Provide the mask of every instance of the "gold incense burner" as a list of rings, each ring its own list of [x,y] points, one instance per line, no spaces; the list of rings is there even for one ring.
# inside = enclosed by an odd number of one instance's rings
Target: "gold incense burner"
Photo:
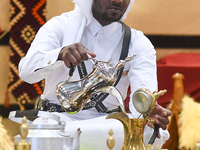
[[[108,115],[106,119],[116,119],[120,121],[123,124],[124,128],[124,142],[123,146],[121,150],[150,150],[150,149],[156,138],[158,134],[159,130],[158,126],[155,123],[154,126],[154,132],[149,142],[147,147],[144,146],[143,138],[143,134],[146,123],[149,122],[153,123],[152,122],[148,117],[151,112],[154,108],[156,104],[156,100],[159,96],[164,94],[167,91],[165,90],[161,91],[157,93],[152,94],[151,92],[145,89],[139,89],[141,90],[137,90],[133,95],[133,105],[135,106],[136,110],[142,114],[143,114],[144,118],[141,119],[139,118],[130,119],[128,115],[123,112],[116,112],[109,115]]]
[[[126,62],[127,62],[133,59],[133,57],[137,54],[132,55],[125,58],[127,59],[118,61],[116,64],[110,64],[111,58],[108,62],[98,61],[96,59],[89,57],[91,60],[93,64],[93,71],[88,75],[82,79],[78,81],[71,81],[71,82],[68,80],[64,82],[59,83],[56,88],[55,92],[57,97],[63,108],[67,113],[71,114],[75,114],[79,112],[84,106],[92,95],[102,92],[111,94],[112,96],[116,98],[119,103],[122,110],[124,110],[124,106],[122,97],[119,91],[113,86],[116,81],[117,77],[117,73],[119,69],[125,66]]]

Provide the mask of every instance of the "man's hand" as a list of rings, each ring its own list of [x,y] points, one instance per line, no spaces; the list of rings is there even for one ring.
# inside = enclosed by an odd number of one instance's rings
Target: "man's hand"
[[[170,117],[172,113],[171,112],[171,111],[157,104],[149,116],[149,120],[150,119],[155,122],[155,124],[159,125],[158,126],[164,130],[168,129],[167,128],[168,123],[169,125],[169,115]],[[153,124],[152,123],[148,123],[149,126],[153,128]],[[160,134],[158,134],[158,138],[160,138]]]
[[[59,60],[63,60],[65,64],[69,69],[71,65],[72,64],[76,66],[80,65],[82,61],[87,60],[88,60],[88,58],[87,54],[89,54],[92,58],[96,57],[96,55],[95,54],[91,52],[80,43],[77,43],[70,45],[62,48],[62,49],[59,54],[58,59]]]

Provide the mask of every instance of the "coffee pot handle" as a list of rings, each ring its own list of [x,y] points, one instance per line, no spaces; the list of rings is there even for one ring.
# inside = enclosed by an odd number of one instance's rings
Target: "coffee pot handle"
[[[150,150],[152,145],[153,145],[153,144],[155,140],[158,135],[159,131],[159,126],[156,124],[154,124],[154,131],[152,136],[151,139],[150,139],[148,144],[146,150]]]

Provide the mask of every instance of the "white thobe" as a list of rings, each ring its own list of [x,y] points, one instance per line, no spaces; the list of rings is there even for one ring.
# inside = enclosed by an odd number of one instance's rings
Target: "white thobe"
[[[65,39],[70,37],[66,22],[68,21],[69,17],[68,13],[65,13],[60,16],[54,17],[43,26],[38,32],[27,54],[19,63],[19,74],[22,79],[23,80],[29,83],[35,83],[45,78],[45,88],[41,98],[44,100],[48,100],[52,103],[59,104],[59,103],[55,94],[55,89],[57,84],[68,79],[69,67],[68,69],[62,61],[57,61],[58,55],[61,49],[65,46],[72,44],[74,44]],[[116,87],[120,92],[124,100],[127,95],[127,90],[130,83],[131,89],[131,96],[137,89],[144,88],[149,90],[152,92],[157,90],[156,53],[154,48],[150,41],[146,38],[142,32],[131,28],[131,42],[130,42],[128,55],[137,54],[131,61],[127,62],[124,68],[124,71],[129,71],[127,76],[122,77]],[[67,120],[67,125],[66,130],[73,130],[79,127],[82,129],[80,149],[95,150],[107,149],[105,142],[107,136],[110,128],[114,128],[114,134],[118,136],[119,141],[114,149],[119,150],[123,141],[123,128],[120,122],[113,120],[106,120],[105,118],[107,114],[97,112],[96,108],[92,108],[87,110],[84,110],[72,116],[65,113],[56,114],[60,116],[62,120]],[[115,64],[119,61],[122,45],[124,30],[120,22],[115,22],[109,25],[103,27],[93,18],[92,22],[85,28],[80,42],[92,52],[96,54],[96,60],[107,61],[112,58],[111,63]],[[169,137],[168,132],[160,129],[161,139],[155,141],[154,149],[158,150]],[[119,106],[117,100],[110,95],[102,103],[110,110],[111,110]],[[146,144],[153,130],[146,126],[144,137],[145,144]],[[129,107],[134,118],[138,117],[139,113],[135,110],[131,98],[130,100]],[[92,64],[89,60],[85,62],[88,74],[92,71]],[[76,69],[71,79],[75,81],[80,79],[78,71]],[[87,140],[94,144],[87,144]],[[104,132],[100,131],[104,129]]]

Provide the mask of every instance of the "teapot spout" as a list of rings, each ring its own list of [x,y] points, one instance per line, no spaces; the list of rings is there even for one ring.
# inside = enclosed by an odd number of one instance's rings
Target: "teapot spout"
[[[78,128],[74,136],[71,147],[70,146],[70,150],[79,150],[80,140],[80,135],[82,131],[81,132],[80,128]]]

